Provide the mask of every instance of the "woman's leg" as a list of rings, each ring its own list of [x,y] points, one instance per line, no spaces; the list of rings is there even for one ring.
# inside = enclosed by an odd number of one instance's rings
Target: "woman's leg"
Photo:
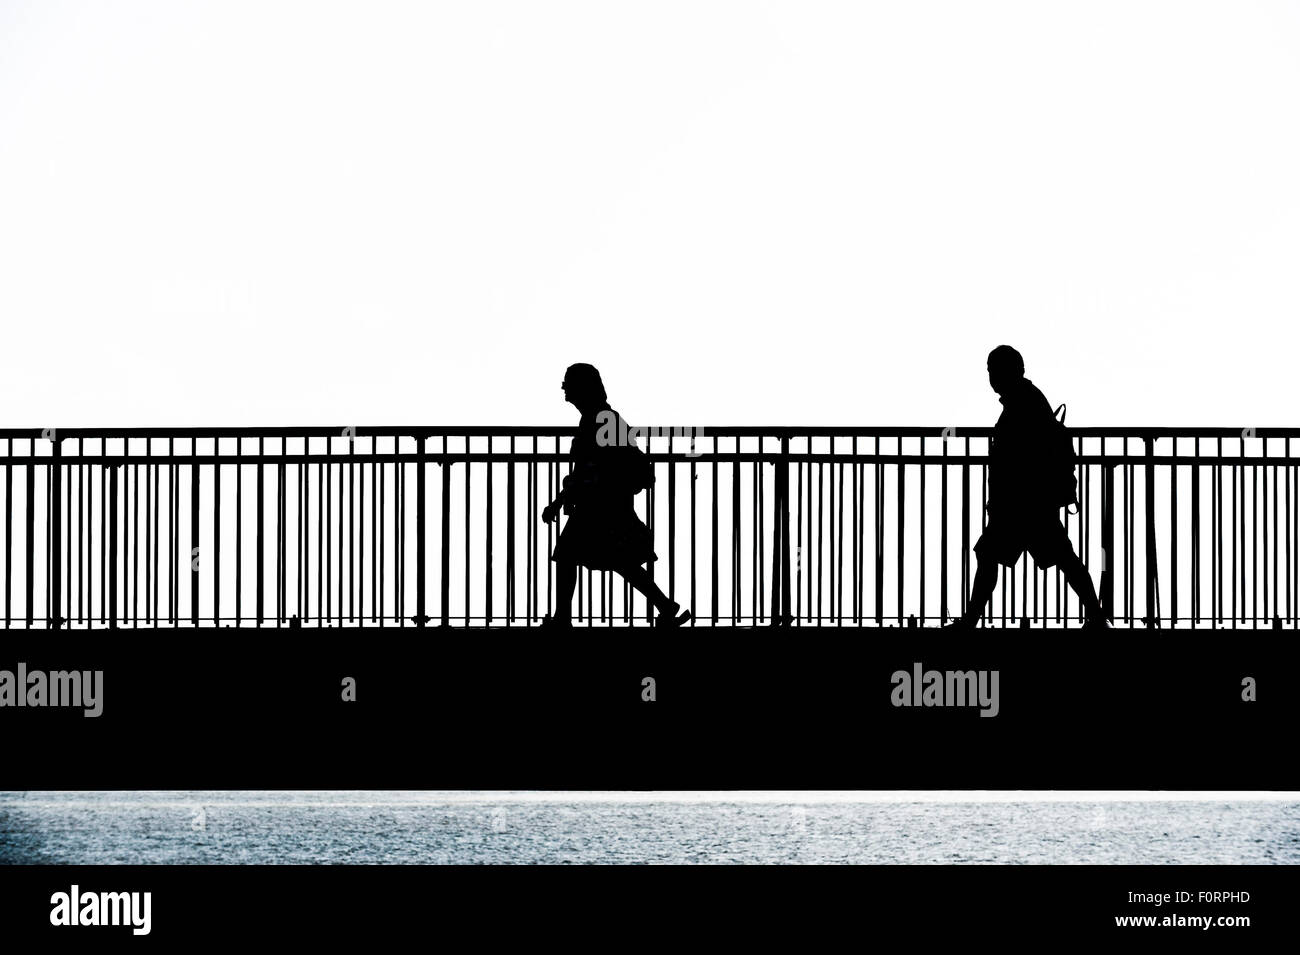
[[[653,580],[646,568],[638,565],[621,570],[622,576],[637,590],[647,597],[655,608],[660,614],[675,613],[679,607],[677,603],[666,596]]]
[[[566,561],[556,561],[556,576],[557,582],[555,611],[552,618],[558,624],[567,625],[571,623],[572,607],[572,600],[576,588],[577,576],[577,565]]]

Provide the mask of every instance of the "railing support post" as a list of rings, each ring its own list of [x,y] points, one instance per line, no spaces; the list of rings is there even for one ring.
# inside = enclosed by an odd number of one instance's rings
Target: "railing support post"
[[[417,436],[417,512],[416,517],[417,553],[416,614],[413,620],[417,626],[424,627],[428,620],[426,613],[426,592],[425,579],[426,555],[426,436],[421,434]]]
[[[62,533],[61,529],[62,485],[61,440],[55,431],[51,431],[52,451],[52,499],[49,503],[52,517],[50,558],[51,566],[51,616],[48,624],[54,629],[59,629],[63,622],[61,614],[62,606],[61,586],[62,582]]]

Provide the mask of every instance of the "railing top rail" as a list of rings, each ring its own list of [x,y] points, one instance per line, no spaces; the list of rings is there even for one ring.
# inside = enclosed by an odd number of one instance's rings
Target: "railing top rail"
[[[574,425],[555,426],[447,425],[255,427],[154,427],[0,428],[0,439],[42,439],[54,434],[59,440],[80,439],[168,438],[177,439],[242,438],[345,438],[349,435],[360,437],[568,437],[577,433]],[[650,425],[641,428],[654,436],[677,435],[698,438],[866,437],[871,438],[987,438],[994,432],[991,426],[849,426],[787,425],[757,426],[680,426]],[[1072,426],[1069,433],[1082,438],[1185,439],[1300,438],[1300,427],[1173,427]]]

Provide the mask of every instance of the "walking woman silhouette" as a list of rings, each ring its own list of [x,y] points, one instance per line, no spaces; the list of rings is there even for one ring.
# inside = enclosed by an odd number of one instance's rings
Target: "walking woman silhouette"
[[[560,493],[543,511],[542,518],[547,524],[558,520],[561,510],[568,516],[551,557],[556,564],[557,595],[554,615],[547,620],[547,625],[559,628],[570,627],[578,567],[615,571],[650,601],[657,611],[656,627],[679,627],[692,616],[662,592],[644,565],[656,559],[651,533],[635,512],[634,497],[645,484],[636,471],[643,460],[635,449],[635,440],[618,414],[611,409],[599,372],[592,365],[579,363],[568,367],[562,385],[566,400],[577,408],[582,416],[570,450],[572,470],[564,479]]]

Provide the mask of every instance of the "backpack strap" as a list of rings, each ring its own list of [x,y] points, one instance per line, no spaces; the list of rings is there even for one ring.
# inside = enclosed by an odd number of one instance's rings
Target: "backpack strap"
[[[1053,413],[1053,417],[1058,419],[1061,424],[1065,425],[1067,407],[1064,402],[1057,407]]]

